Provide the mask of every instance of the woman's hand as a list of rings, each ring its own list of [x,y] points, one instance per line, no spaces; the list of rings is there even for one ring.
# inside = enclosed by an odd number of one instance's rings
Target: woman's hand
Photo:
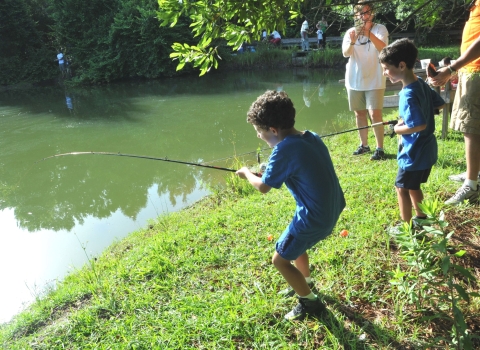
[[[354,29],[353,29],[349,31],[350,40],[351,44],[354,44],[356,41],[358,36],[357,35]]]

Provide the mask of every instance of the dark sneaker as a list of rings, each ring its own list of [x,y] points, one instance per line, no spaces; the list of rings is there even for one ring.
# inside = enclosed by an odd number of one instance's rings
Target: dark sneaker
[[[371,160],[383,160],[385,159],[385,155],[383,150],[376,149],[370,159]]]
[[[293,297],[295,294],[295,292],[292,287],[289,286],[289,287],[278,292],[278,294],[284,297]],[[311,282],[307,284],[311,290],[315,287],[314,286],[313,282]]]
[[[457,205],[462,203],[466,200],[471,204],[472,204],[478,201],[479,197],[479,186],[474,190],[470,186],[463,184],[450,199],[445,202],[445,204],[450,205]]]
[[[424,222],[428,219],[427,217],[423,217],[423,218],[416,216],[415,215],[412,219],[412,227],[417,230],[421,230],[423,227]]]
[[[366,153],[370,153],[371,151],[369,146],[368,145],[366,146],[360,145],[357,149],[357,150],[353,152],[353,155],[360,155]]]
[[[322,301],[318,298],[311,300],[304,298],[298,297],[299,303],[287,314],[283,317],[287,320],[293,321],[294,320],[303,320],[307,315],[314,316],[320,316],[326,312],[327,310],[325,306]]]

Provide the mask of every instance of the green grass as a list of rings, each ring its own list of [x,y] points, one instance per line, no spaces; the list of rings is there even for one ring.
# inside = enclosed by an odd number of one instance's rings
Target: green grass
[[[394,183],[397,168],[395,156],[397,138],[386,138],[387,161],[370,162],[367,156],[349,156],[358,144],[357,132],[325,138],[346,197],[347,205],[332,235],[311,250],[312,276],[321,295],[327,302],[330,314],[322,320],[312,319],[300,322],[286,322],[281,319],[295,304],[295,299],[282,299],[276,293],[287,286],[270,262],[275,241],[266,240],[269,233],[277,238],[290,221],[294,208],[293,199],[285,188],[263,195],[252,190],[245,182],[228,174],[228,189],[214,189],[213,194],[187,209],[160,217],[145,228],[114,244],[97,259],[90,257],[89,265],[70,275],[53,290],[41,297],[27,310],[0,327],[0,345],[9,349],[339,349],[397,349],[403,346],[422,348],[432,337],[427,326],[389,286],[387,271],[395,269],[399,260],[384,228],[399,219]],[[448,141],[439,140],[439,160],[423,190],[426,198],[444,198],[459,186],[446,180],[449,174],[464,171],[463,137],[451,132]],[[471,314],[478,315],[480,309],[478,298],[467,307]],[[342,229],[350,231],[347,237],[338,236]],[[394,111],[384,119],[393,119]],[[437,117],[437,130],[442,120]]]
[[[257,69],[289,67],[293,66],[292,53],[299,51],[298,49],[287,49],[277,48],[271,45],[260,43],[256,48],[256,52],[247,52],[233,56],[227,51],[221,53],[224,58],[224,67],[228,69],[236,68],[247,69]],[[341,46],[329,46],[324,50],[312,50],[309,54],[302,62],[305,67],[316,68],[334,68],[343,67],[346,63],[348,59],[344,57],[341,50]],[[418,55],[419,59],[430,58],[435,65],[445,57],[457,58],[460,54],[458,44],[457,46],[437,47],[419,47]]]

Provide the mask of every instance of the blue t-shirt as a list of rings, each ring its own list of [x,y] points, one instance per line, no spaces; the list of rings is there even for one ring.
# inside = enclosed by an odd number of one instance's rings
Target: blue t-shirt
[[[397,159],[399,167],[407,171],[425,170],[430,168],[436,163],[438,154],[437,142],[434,133],[435,129],[434,108],[442,106],[445,103],[438,93],[429,87],[420,77],[417,81],[410,84],[403,88],[399,93],[399,113],[405,124],[410,128],[426,124],[426,128],[422,131],[411,134],[401,135],[401,140],[402,146],[397,155]]]
[[[287,229],[296,237],[310,240],[315,239],[323,239],[331,234],[340,214],[345,206],[345,199],[333,166],[331,158],[327,148],[318,135],[306,130],[303,135],[294,135],[288,136],[274,147],[266,169],[262,177],[264,183],[274,188],[280,188],[284,182],[296,201],[296,210],[292,221]]]

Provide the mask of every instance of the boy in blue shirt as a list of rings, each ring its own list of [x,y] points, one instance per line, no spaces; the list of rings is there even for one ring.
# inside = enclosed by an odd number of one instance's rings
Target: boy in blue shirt
[[[245,167],[237,171],[237,175],[247,180],[258,190],[263,193],[269,192],[272,187],[278,189],[284,182],[296,201],[296,209],[293,219],[276,243],[276,250],[271,261],[298,296],[299,304],[284,317],[288,320],[302,320],[306,315],[319,316],[326,311],[324,304],[309,288],[314,285],[311,281],[307,250],[330,235],[345,205],[345,200],[327,148],[318,135],[310,131],[300,131],[295,129],[295,109],[292,102],[285,92],[265,91],[251,106],[247,114],[247,121],[253,125],[258,137],[267,143],[273,150],[261,179]]]
[[[402,220],[410,223],[412,219],[412,205],[417,215],[413,219],[415,224],[417,219],[426,219],[425,215],[420,209],[418,205],[423,199],[423,193],[420,188],[420,184],[427,182],[432,166],[436,163],[438,150],[436,139],[434,135],[435,128],[434,109],[441,109],[445,103],[443,99],[420,78],[414,74],[413,68],[417,58],[418,51],[413,42],[407,39],[399,39],[386,47],[379,53],[379,59],[383,69],[384,75],[388,77],[392,83],[402,81],[403,87],[399,94],[399,115],[402,120],[393,128],[396,134],[401,135],[397,159],[399,167],[395,183],[400,214]]]

